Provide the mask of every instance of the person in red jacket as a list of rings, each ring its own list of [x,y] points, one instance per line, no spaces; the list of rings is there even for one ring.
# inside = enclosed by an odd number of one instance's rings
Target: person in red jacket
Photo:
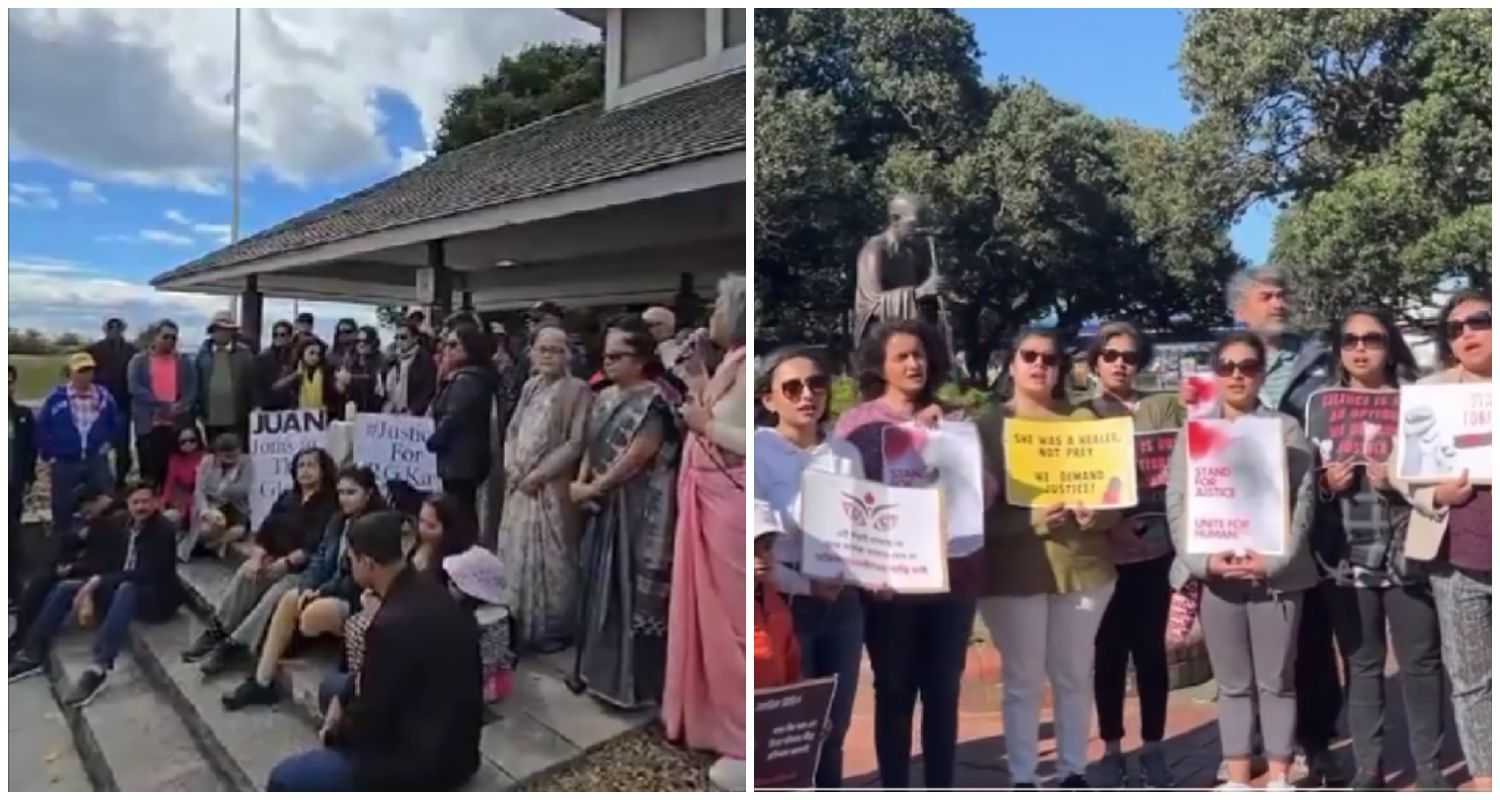
[[[790,685],[800,680],[801,656],[790,610],[774,583],[772,547],[776,536],[781,530],[775,514],[766,503],[757,500],[756,509],[754,611],[754,685],[757,690]]]
[[[186,530],[192,520],[193,504],[199,468],[205,455],[201,433],[195,426],[183,426],[178,430],[176,448],[168,460],[166,480],[161,488],[161,505],[164,517],[180,531]]]

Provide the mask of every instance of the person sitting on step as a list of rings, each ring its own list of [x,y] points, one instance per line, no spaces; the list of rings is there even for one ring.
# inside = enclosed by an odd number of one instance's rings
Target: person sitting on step
[[[117,501],[111,491],[88,483],[76,493],[76,522],[60,535],[55,558],[49,563],[39,568],[19,591],[19,600],[14,614],[15,622],[9,637],[9,653],[13,656],[20,650],[33,623],[38,617],[49,594],[59,582],[69,579],[86,579],[92,576],[93,565],[100,563],[100,550],[115,540],[122,538],[130,520],[124,503]]]
[[[124,536],[101,538],[98,562],[90,567],[93,573],[86,581],[71,577],[51,589],[19,655],[12,661],[9,670],[11,681],[40,672],[52,639],[72,615],[85,629],[99,623],[90,665],[79,677],[72,691],[63,700],[63,706],[76,708],[88,704],[102,689],[126,640],[131,621],[161,622],[173,616],[182,599],[173,550],[175,536],[171,526],[160,513],[156,487],[142,482],[130,482],[124,490],[130,520]]]

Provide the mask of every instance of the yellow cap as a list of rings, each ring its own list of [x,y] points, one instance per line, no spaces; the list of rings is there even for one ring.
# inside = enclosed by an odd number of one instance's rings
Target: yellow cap
[[[96,368],[96,363],[92,356],[85,352],[80,352],[70,357],[68,361],[68,366],[70,373],[79,371],[85,369],[92,369]]]

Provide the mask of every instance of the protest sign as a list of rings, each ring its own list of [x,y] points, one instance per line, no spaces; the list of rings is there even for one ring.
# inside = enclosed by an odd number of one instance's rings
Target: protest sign
[[[949,557],[964,557],[983,547],[984,509],[982,461],[978,433],[973,423],[942,421],[936,429],[914,424],[888,426],[882,433],[884,484],[897,487],[935,487],[941,489]]]
[[[836,675],[781,687],[755,691],[754,731],[755,789],[812,789],[822,746],[828,732],[828,717],[836,687]]]
[[[1006,418],[1004,429],[1004,442],[1007,503],[1021,507],[1048,507],[1060,503],[1094,509],[1130,508],[1138,504],[1134,444],[1134,422],[1129,416],[1095,420],[1067,420],[1049,421]]]
[[[1398,478],[1414,483],[1429,484],[1457,478],[1467,469],[1471,483],[1489,484],[1492,479],[1491,451],[1492,439],[1492,385],[1488,383],[1430,384],[1405,386],[1400,389],[1397,471]]]
[[[1211,370],[1188,375],[1183,378],[1183,382],[1187,384],[1193,392],[1194,399],[1187,407],[1189,418],[1203,418],[1212,411],[1218,400],[1218,390],[1214,374]]]
[[[898,593],[940,593],[948,590],[947,557],[940,489],[934,488],[902,488],[816,470],[805,470],[802,479],[802,572],[812,578],[838,579],[870,589],[889,588]]]
[[[1279,418],[1246,416],[1233,421],[1218,419],[1190,420],[1187,427],[1188,445],[1188,517],[1187,553],[1210,554],[1228,551],[1253,551],[1266,555],[1284,555],[1289,531],[1289,512],[1286,452]]]
[[[254,484],[250,499],[252,529],[258,529],[279,496],[293,486],[292,460],[298,452],[310,447],[326,448],[327,422],[323,410],[293,410],[289,411],[261,411],[252,414],[249,449],[253,472]]]
[[[1317,390],[1309,396],[1305,414],[1307,434],[1323,464],[1338,463],[1384,463],[1390,458],[1398,426],[1400,394],[1394,390],[1367,390],[1340,388]]]
[[[1173,430],[1138,433],[1135,438],[1138,502],[1133,516],[1165,515],[1165,498],[1171,457],[1179,431]]]
[[[360,414],[356,417],[353,453],[355,464],[372,468],[383,483],[399,480],[423,491],[436,491],[440,488],[435,454],[427,450],[426,444],[434,431],[434,422],[431,418],[393,415]]]

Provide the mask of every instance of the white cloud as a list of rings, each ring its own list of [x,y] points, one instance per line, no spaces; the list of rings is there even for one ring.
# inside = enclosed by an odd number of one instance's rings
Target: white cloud
[[[10,186],[9,204],[22,208],[53,210],[59,208],[60,204],[50,187],[44,185],[12,182]]]
[[[230,240],[230,232],[231,226],[227,224],[196,223],[191,226],[195,232],[201,234],[211,237],[215,241],[222,245],[227,245]]]
[[[104,204],[108,201],[99,191],[96,183],[89,181],[76,179],[69,182],[69,192],[75,202],[83,204]]]
[[[170,209],[165,212],[164,216],[167,220],[177,224],[186,226],[192,224],[191,219],[176,209]]]
[[[430,150],[420,150],[402,146],[400,150],[395,170],[396,174],[403,173],[422,165],[434,152]]]
[[[190,246],[194,243],[193,238],[157,229],[142,229],[139,234],[141,240],[149,242],[181,247]]]
[[[31,256],[9,261],[9,272],[12,276],[19,275],[42,275],[75,274],[86,272],[84,268],[72,262],[64,260],[41,256]]]
[[[233,14],[228,10],[33,9],[9,13],[11,157],[47,159],[96,178],[203,193],[223,193],[230,171]],[[397,167],[409,156],[381,138],[375,94],[386,90],[403,96],[417,109],[425,146],[431,143],[449,91],[490,71],[500,58],[531,42],[599,38],[597,29],[554,10],[277,9],[245,11],[243,19],[242,161],[247,176],[266,172],[293,185]]]

